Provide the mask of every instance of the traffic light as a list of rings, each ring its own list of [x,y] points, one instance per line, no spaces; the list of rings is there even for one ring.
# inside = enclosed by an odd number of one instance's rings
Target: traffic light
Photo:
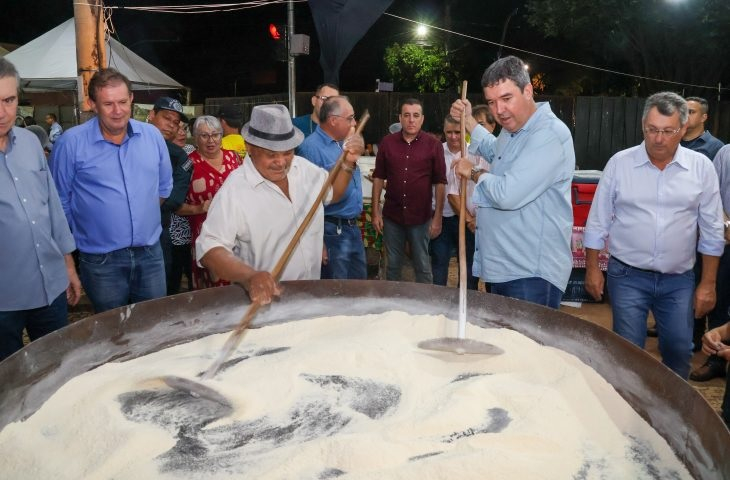
[[[282,36],[280,32],[280,26],[275,25],[277,24],[270,23],[269,26],[269,32],[270,36],[273,40],[278,41],[282,39]]]
[[[269,36],[272,41],[273,45],[274,58],[278,61],[286,62],[288,60],[287,43],[287,34],[286,25],[270,23],[268,26],[268,30]]]

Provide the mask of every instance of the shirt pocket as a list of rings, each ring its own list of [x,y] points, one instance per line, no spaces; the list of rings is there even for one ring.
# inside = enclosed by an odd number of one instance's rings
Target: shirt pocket
[[[26,205],[26,208],[33,206],[37,206],[42,208],[46,206],[48,202],[49,192],[49,184],[48,186],[49,176],[47,170],[33,170],[29,172],[27,185],[23,185],[23,189],[20,191],[22,203],[31,202],[30,205]]]

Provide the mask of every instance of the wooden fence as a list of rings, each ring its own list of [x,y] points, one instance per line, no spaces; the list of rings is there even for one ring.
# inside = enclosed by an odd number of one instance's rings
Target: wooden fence
[[[614,153],[640,143],[643,139],[641,128],[641,117],[645,99],[633,97],[583,97],[537,96],[536,101],[550,101],[552,111],[570,128],[573,135],[578,168],[601,170]],[[410,97],[420,98],[424,106],[424,130],[441,133],[443,122],[456,95],[445,93],[414,94],[395,92],[355,92],[348,95],[357,115],[368,108],[371,118],[364,132],[366,143],[378,143],[387,132],[390,124],[398,121],[398,111],[401,100]],[[209,98],[205,104],[205,112],[214,115],[222,104],[233,104],[241,107],[245,120],[249,118],[252,108],[256,105],[271,103],[288,104],[287,94],[278,94],[243,97]],[[711,117],[706,126],[714,135],[723,140],[730,139],[730,101],[711,104]],[[311,112],[311,97],[314,92],[298,92],[296,99],[297,111],[300,115]],[[483,103],[483,95],[477,93],[468,96],[472,104]]]

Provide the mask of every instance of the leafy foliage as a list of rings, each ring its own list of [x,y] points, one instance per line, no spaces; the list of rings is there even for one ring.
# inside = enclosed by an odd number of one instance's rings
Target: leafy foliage
[[[442,47],[434,46],[426,47],[411,43],[402,44],[396,43],[386,48],[384,60],[387,71],[392,78],[398,90],[423,92],[441,92],[456,85],[459,74],[451,65],[448,54]]]
[[[679,1],[659,0],[526,0],[528,23],[547,37],[565,40],[567,49],[579,57],[571,59],[605,67],[608,62],[622,64],[633,74],[684,84],[678,85],[666,82],[639,81],[639,90],[644,93],[660,90],[687,90],[686,94],[711,95],[706,89],[686,85],[717,85],[724,71],[730,64],[730,58],[725,53],[725,47],[730,41],[730,4],[727,0]]]

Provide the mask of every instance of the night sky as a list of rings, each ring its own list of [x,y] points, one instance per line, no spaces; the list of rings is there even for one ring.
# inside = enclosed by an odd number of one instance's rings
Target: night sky
[[[275,61],[274,43],[268,36],[268,23],[286,23],[286,4],[276,4],[235,12],[202,14],[161,14],[122,9],[113,11],[112,18],[117,40],[183,84],[192,88],[194,103],[200,103],[207,97],[285,92],[287,79],[286,63]],[[382,61],[385,47],[395,42],[405,43],[412,40],[414,27],[412,23],[385,15],[381,17],[354,49],[342,67],[340,74],[340,86],[347,91],[374,91],[375,79],[388,80]],[[37,2],[6,1],[0,20],[0,43],[24,44],[74,16],[72,0]],[[319,47],[309,7],[305,2],[295,3],[295,31],[311,36],[311,54],[297,58],[297,90],[311,90],[322,81],[322,71],[319,65]],[[523,1],[502,2],[477,16],[454,14],[452,29],[499,41],[505,18]],[[412,19],[443,25],[443,2],[436,0],[395,0],[386,12]],[[455,37],[447,39],[454,48],[466,48],[474,51],[471,67],[477,76],[495,58],[496,47],[471,42]],[[130,5],[163,5],[193,3],[213,3],[187,0],[142,1],[128,0],[107,0],[105,6]],[[511,21],[506,43],[518,42],[523,24],[516,15]],[[43,8],[29,8],[29,4],[43,4]],[[446,35],[437,33],[438,40],[444,41]]]

